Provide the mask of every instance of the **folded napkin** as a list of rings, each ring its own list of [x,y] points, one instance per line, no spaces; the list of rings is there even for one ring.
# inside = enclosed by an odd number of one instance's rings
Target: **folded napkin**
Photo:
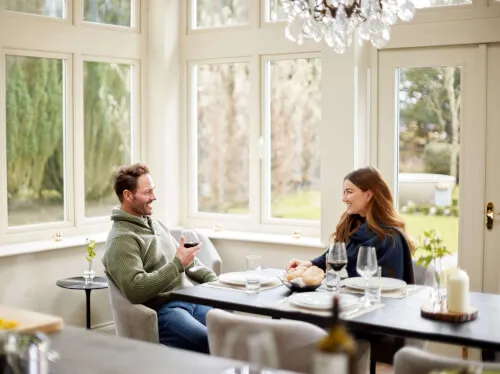
[[[239,291],[246,292],[246,288],[243,284],[242,286],[230,284],[225,283],[218,280],[215,281],[201,284],[200,286],[217,288],[234,290]],[[282,282],[277,278],[270,283],[265,285],[261,285],[259,292],[260,291],[262,291],[278,287],[282,285]]]
[[[400,289],[385,291],[383,289],[381,293],[382,297],[385,297],[401,299],[421,291],[427,288],[426,286],[416,285],[409,285],[405,287]],[[343,286],[340,290],[341,293],[364,294],[364,290],[360,290],[347,287]],[[332,291],[323,285],[316,291],[323,292],[330,292]]]
[[[313,314],[321,316],[331,316],[331,310],[320,310],[308,308],[299,307],[294,305],[290,302],[288,297],[286,297],[274,304],[266,305],[266,307],[271,308],[282,310],[297,311],[309,314]],[[384,304],[375,304],[367,307],[362,307],[346,311],[340,313],[340,318],[346,320],[354,319],[368,313],[378,309],[384,307]]]

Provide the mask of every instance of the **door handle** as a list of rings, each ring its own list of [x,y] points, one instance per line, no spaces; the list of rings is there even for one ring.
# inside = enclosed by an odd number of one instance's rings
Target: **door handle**
[[[493,203],[489,201],[486,207],[486,227],[488,230],[492,230],[495,216],[496,216],[500,215],[500,213],[495,213],[495,208]]]

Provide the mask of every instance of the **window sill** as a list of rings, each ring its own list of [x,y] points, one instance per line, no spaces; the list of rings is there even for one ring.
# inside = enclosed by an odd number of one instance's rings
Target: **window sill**
[[[95,243],[105,243],[108,234],[106,231],[105,233],[91,234],[83,236],[67,237],[60,241],[50,240],[27,242],[14,244],[0,245],[0,258],[4,257],[36,253],[60,249],[84,246],[87,238],[91,238],[97,242]]]
[[[222,230],[220,231],[216,231],[212,229],[196,229],[211,239],[220,240],[227,240],[242,241],[286,245],[317,248],[326,248],[321,242],[319,238],[307,237],[294,238],[288,235],[282,235],[262,233],[258,233]]]

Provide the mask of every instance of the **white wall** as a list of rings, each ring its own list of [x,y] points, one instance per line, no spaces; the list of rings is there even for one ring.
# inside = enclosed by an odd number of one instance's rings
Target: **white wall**
[[[81,291],[64,289],[56,286],[56,281],[63,278],[81,276],[86,265],[85,255],[86,247],[82,246],[35,253],[4,257],[0,257],[0,304],[23,308],[40,312],[61,316],[68,325],[85,326],[85,292]],[[96,326],[111,322],[112,318],[108,298],[107,290],[95,290],[91,292],[92,325]],[[96,259],[93,264],[97,276],[103,276],[103,267],[100,261],[103,254],[103,245],[97,245],[96,250]]]

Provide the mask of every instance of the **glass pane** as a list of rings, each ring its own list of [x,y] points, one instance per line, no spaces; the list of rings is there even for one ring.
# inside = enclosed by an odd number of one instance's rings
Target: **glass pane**
[[[267,4],[266,8],[267,10],[266,21],[271,22],[285,21],[287,18],[287,16],[283,9],[282,5],[281,0],[267,0]]]
[[[41,58],[6,55],[6,119],[7,141],[7,177],[8,199],[8,226],[16,226],[61,221],[65,221],[64,196],[64,78],[64,61],[59,59]]]
[[[45,16],[57,18],[61,18],[65,17],[65,12],[66,0],[6,0],[6,9],[8,10]]]
[[[321,74],[321,60],[317,58],[272,61],[268,62],[268,78],[270,82],[270,91],[267,97],[269,101],[270,112],[268,118],[270,122],[271,136],[270,184],[271,194],[270,208],[272,217],[314,220],[320,220],[320,156],[319,129],[321,118],[321,92],[320,88]]]
[[[132,65],[102,62],[86,62],[84,64],[84,127],[85,187],[85,211],[86,217],[106,216],[110,214],[111,208],[118,204],[113,188],[113,173],[119,165],[131,163],[131,134],[132,130],[131,107]]]
[[[416,8],[427,8],[431,7],[450,6],[463,5],[472,4],[472,0],[414,0],[414,5],[415,3]]]
[[[194,28],[209,28],[245,25],[249,23],[249,0],[193,0],[194,8],[193,22]]]
[[[460,132],[461,68],[453,66],[405,68],[399,70],[399,208],[406,222],[408,231],[416,240],[424,231],[434,228],[441,236],[446,246],[453,253],[443,264],[446,268],[457,265],[458,237],[458,219]]]
[[[206,64],[195,66],[194,71],[197,96],[197,146],[198,210],[202,212],[245,214],[249,211],[249,103],[250,88],[248,63],[222,63],[220,64]]]
[[[131,27],[132,11],[131,13],[132,5],[132,0],[84,0],[84,20],[86,21],[111,25]]]

